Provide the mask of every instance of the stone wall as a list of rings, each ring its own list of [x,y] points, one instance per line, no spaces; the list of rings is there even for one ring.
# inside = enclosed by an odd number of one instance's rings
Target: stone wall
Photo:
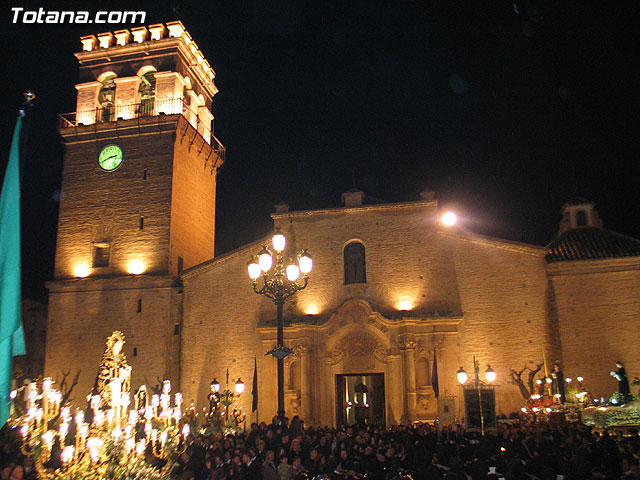
[[[145,263],[147,272],[163,272],[168,270],[168,259],[172,174],[172,154],[177,117],[173,117],[172,130],[138,133],[130,128],[119,132],[107,131],[103,124],[104,133],[86,138],[76,138],[76,129],[65,129],[61,131],[66,144],[56,250],[55,278],[74,278],[77,265],[92,266],[92,242],[109,242],[111,250],[108,267],[91,270],[91,274],[105,275],[116,274],[128,274],[128,263],[137,259]],[[119,168],[111,172],[104,172],[98,164],[98,156],[103,147],[110,144],[118,144],[123,152],[123,160]],[[140,228],[140,217],[144,217],[144,227]],[[136,121],[130,120],[124,122],[131,124]],[[93,127],[84,127],[89,131]]]
[[[178,272],[178,256],[183,258],[183,268],[186,269],[212,259],[214,255],[215,210],[216,202],[216,174],[221,162],[209,145],[183,117],[178,124],[173,150],[173,174],[171,190],[170,257],[170,273],[177,276]]]
[[[496,371],[497,377],[496,403],[497,411],[507,414],[520,408],[525,401],[516,386],[510,383],[510,369],[519,370],[526,366],[543,362],[543,350],[548,350],[550,345],[548,333],[546,294],[547,286],[544,265],[544,249],[540,249],[470,236],[451,237],[457,278],[463,309],[463,321],[460,329],[458,351],[459,362],[471,377],[473,370],[473,354],[478,358],[482,381],[488,363]]]
[[[556,304],[564,375],[574,379],[578,376],[584,377],[584,386],[596,396],[609,396],[617,390],[617,382],[608,372],[616,370],[615,361],[623,361],[630,382],[640,375],[640,350],[637,345],[640,334],[640,263],[636,257],[604,260],[565,262],[548,265],[548,270],[556,295]],[[633,393],[637,394],[638,387],[631,386]]]
[[[179,317],[181,298],[180,289],[170,277],[149,277],[141,276],[116,279],[84,279],[80,281],[52,282],[48,285],[50,290],[45,374],[55,379],[61,379],[62,372],[71,372],[67,382],[80,370],[79,384],[75,387],[72,399],[75,405],[82,405],[86,396],[92,389],[108,336],[118,329],[124,333],[126,340],[124,352],[132,369],[132,389],[146,382],[155,387],[159,379],[169,378],[178,384],[178,343],[174,338],[175,326],[181,322]]]

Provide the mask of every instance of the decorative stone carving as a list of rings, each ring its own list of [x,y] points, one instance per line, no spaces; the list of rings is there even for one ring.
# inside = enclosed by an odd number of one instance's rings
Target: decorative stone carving
[[[301,403],[301,399],[299,395],[297,395],[290,398],[290,400],[289,411],[294,414],[299,414],[300,412]]]
[[[441,336],[437,336],[433,335],[432,338],[432,349],[436,348],[435,349],[436,353],[439,355],[442,350],[444,347],[445,342],[445,338]]]
[[[435,394],[431,393],[426,393],[428,394],[421,394],[417,395],[417,405],[419,409],[424,410],[428,410],[429,408],[430,403],[432,403],[435,397]]]
[[[302,354],[306,354],[311,352],[311,345],[303,343],[296,345],[292,348],[294,352],[294,355],[298,357]]]
[[[416,342],[412,341],[403,341],[399,343],[399,347],[402,351],[403,350],[415,349],[417,345]]]
[[[357,332],[353,332],[340,339],[334,348],[332,354],[332,359],[333,365],[343,360],[344,356],[348,355],[352,357],[363,357],[374,356],[379,360],[384,362],[386,358],[386,351],[383,345],[373,336],[365,333]]]
[[[341,311],[343,318],[350,322],[354,322],[363,323],[369,316],[369,312],[363,305],[357,304],[353,304],[345,308]]]

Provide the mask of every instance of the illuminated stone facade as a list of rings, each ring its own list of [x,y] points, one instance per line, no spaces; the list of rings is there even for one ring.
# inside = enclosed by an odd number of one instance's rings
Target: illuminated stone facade
[[[55,280],[49,283],[48,339],[45,370],[54,378],[63,371],[80,370],[77,401],[93,387],[101,346],[113,330],[126,331],[128,355],[134,368],[134,385],[147,381],[152,384],[165,377],[178,381],[182,300],[182,289],[178,276],[180,271],[212,258],[214,249],[216,174],[224,159],[224,148],[212,134],[211,101],[215,93],[214,74],[195,43],[179,22],[131,31],[82,38],[83,51],[76,54],[80,68],[76,113],[61,115],[59,132],[66,146],[55,263]],[[120,155],[104,148],[116,145],[121,153],[116,169],[106,172],[99,162]]]
[[[316,211],[290,211],[286,205],[278,205],[272,221],[288,237],[287,256],[307,248],[315,260],[308,287],[285,303],[285,344],[296,352],[285,360],[285,407],[289,416],[297,414],[311,424],[331,425],[355,418],[344,412],[354,395],[353,384],[368,382],[370,407],[382,413],[377,420],[391,424],[405,421],[434,419],[445,402],[460,416],[462,394],[455,375],[461,365],[471,374],[475,354],[483,371],[489,363],[497,373],[497,411],[508,413],[524,404],[519,389],[509,381],[509,370],[559,359],[567,377],[584,376],[585,387],[597,395],[609,395],[617,386],[608,374],[617,359],[625,362],[629,375],[640,375],[640,354],[634,344],[640,327],[640,242],[602,229],[592,204],[582,201],[565,204],[560,235],[546,248],[473,235],[441,224],[437,200],[428,192],[417,202],[365,205],[362,192],[353,191],[343,194],[343,207]],[[276,410],[276,361],[263,353],[275,346],[275,307],[271,301],[254,293],[246,268],[249,258],[270,241],[266,238],[213,259],[216,171],[224,159],[224,149],[210,133],[214,74],[182,26],[176,23],[83,38],[77,114],[64,117],[60,132],[67,146],[56,258],[56,278],[51,283],[45,372],[53,376],[62,370],[82,370],[76,402],[91,390],[105,337],[119,329],[127,336],[126,354],[134,368],[133,386],[169,377],[182,391],[186,400],[204,408],[212,379],[242,378],[247,386],[239,405],[250,412],[254,358],[258,367],[259,410],[247,419],[269,420]],[[100,169],[97,160],[103,146],[119,144],[125,154],[120,166],[110,173]],[[432,366],[437,358],[440,402],[435,397]],[[142,274],[129,275],[133,263],[145,266]],[[95,266],[106,254],[107,266]]]
[[[437,407],[431,379],[434,350],[437,357],[440,396],[454,397],[460,415],[460,388],[456,382],[456,371],[461,365],[471,374],[474,354],[479,359],[482,373],[489,363],[497,373],[497,412],[509,413],[525,403],[518,388],[510,382],[510,371],[547,361],[549,372],[553,362],[560,361],[567,377],[585,376],[585,387],[596,395],[610,395],[617,386],[608,374],[618,359],[624,361],[631,376],[640,370],[640,355],[634,346],[640,322],[635,314],[640,306],[640,242],[601,229],[591,203],[578,204],[594,219],[580,226],[570,222],[549,247],[538,247],[470,234],[440,225],[437,204],[433,199],[398,204],[362,205],[352,203],[340,209],[273,213],[274,225],[290,239],[288,255],[307,248],[315,260],[308,287],[285,305],[285,343],[296,351],[285,363],[286,408],[290,415],[297,414],[315,424],[334,424],[339,417],[340,399],[336,398],[336,380],[339,375],[384,373],[386,423],[436,418]],[[184,272],[183,346],[181,364],[182,388],[188,398],[205,401],[209,381],[231,367],[232,377],[252,378],[254,356],[258,361],[261,419],[274,414],[276,407],[276,361],[263,354],[275,346],[275,307],[269,300],[254,294],[246,270],[247,261],[268,238]],[[366,283],[345,284],[344,248],[353,242],[363,243],[366,254]],[[578,258],[571,261],[551,261],[551,252],[575,231],[586,235],[584,248],[573,248]],[[588,246],[594,235],[603,235],[598,246]],[[250,407],[250,395],[245,395],[243,406]],[[606,245],[616,245],[617,251],[608,251]],[[574,210],[575,205],[566,205],[563,211]]]

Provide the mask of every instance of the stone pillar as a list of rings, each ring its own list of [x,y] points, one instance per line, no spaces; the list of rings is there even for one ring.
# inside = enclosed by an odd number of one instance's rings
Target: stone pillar
[[[311,350],[309,345],[303,344],[298,346],[298,350],[300,359],[301,383],[301,418],[306,422],[311,423],[312,418],[311,405],[311,385],[312,377],[310,355]]]
[[[317,364],[319,368],[317,383],[317,393],[316,398],[318,402],[317,409],[318,413],[316,419],[318,426],[335,426],[336,421],[334,412],[330,409],[336,400],[331,397],[335,397],[335,388],[332,367],[332,359],[330,355],[326,354],[318,359]]]
[[[211,130],[212,124],[213,118],[214,118],[212,114],[206,106],[203,105],[198,107],[198,131],[209,144],[211,142],[212,128]]]
[[[116,78],[114,80],[116,85],[115,100],[115,119],[130,119],[135,117],[138,102],[137,95],[140,79],[136,76],[132,77]]]
[[[156,110],[154,114],[183,114],[182,100],[185,83],[183,77],[178,72],[155,72],[156,88],[155,96],[156,102]]]
[[[185,115],[189,121],[192,126],[197,130],[198,126],[198,105],[199,101],[198,96],[193,90],[188,90],[187,95],[189,99],[188,102],[185,98],[185,102],[189,104],[185,112]]]
[[[386,421],[387,425],[397,424],[400,423],[404,410],[404,404],[402,366],[402,359],[399,353],[387,355],[388,365],[386,386],[388,386],[390,391],[386,395]]]
[[[75,85],[78,92],[77,96],[76,115],[76,124],[91,125],[96,123],[96,119],[97,99],[99,91],[102,86],[101,82],[94,81]]]
[[[415,342],[408,341],[401,344],[401,350],[403,362],[404,396],[404,400],[405,410],[403,416],[403,420],[412,422],[415,418],[416,400],[415,363],[414,354],[415,346]]]

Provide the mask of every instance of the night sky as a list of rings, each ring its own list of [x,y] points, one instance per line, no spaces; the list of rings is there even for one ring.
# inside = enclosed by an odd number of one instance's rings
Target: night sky
[[[557,231],[560,207],[575,195],[595,201],[606,228],[640,238],[640,197],[638,193],[640,133],[637,62],[638,31],[631,2],[625,7],[604,2],[559,2],[443,1],[439,2],[258,0],[190,1],[154,2],[132,0],[128,2],[13,2],[11,6],[51,10],[146,10],[146,25],[180,19],[214,67],[219,94],[214,98],[215,134],[227,148],[227,162],[218,175],[216,255],[268,234],[272,227],[269,215],[276,203],[284,200],[295,210],[340,206],[340,193],[354,187],[364,190],[370,203],[417,200],[421,190],[434,189],[443,205],[456,207],[464,217],[464,227],[474,232],[541,245],[548,243]],[[58,114],[74,111],[78,68],[73,53],[80,50],[79,36],[135,26],[124,24],[98,25],[13,25],[10,7],[3,7],[2,44],[2,154],[0,166],[4,172],[11,134],[24,89],[31,88],[37,92],[23,185],[23,279],[25,296],[46,301],[44,282],[52,278],[63,153],[56,128]]]

